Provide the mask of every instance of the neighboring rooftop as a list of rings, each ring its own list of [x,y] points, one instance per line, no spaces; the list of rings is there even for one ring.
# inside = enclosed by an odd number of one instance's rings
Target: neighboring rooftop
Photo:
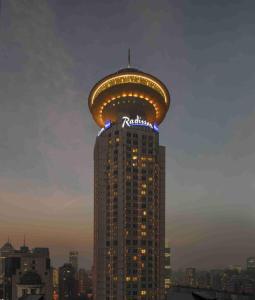
[[[1,247],[0,251],[1,253],[14,252],[15,250],[13,246],[12,245],[9,240]]]

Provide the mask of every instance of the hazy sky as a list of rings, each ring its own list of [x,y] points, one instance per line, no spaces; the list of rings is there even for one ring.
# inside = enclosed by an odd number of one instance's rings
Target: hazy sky
[[[16,248],[21,244],[25,232],[30,247],[49,246],[54,265],[58,265],[67,260],[69,250],[78,249],[81,256],[81,265],[90,267],[92,262],[93,212],[93,148],[98,128],[92,119],[87,106],[87,98],[92,85],[104,76],[127,66],[127,48],[132,48],[132,65],[161,79],[168,87],[172,96],[172,106],[164,122],[160,127],[161,143],[167,146],[167,192],[166,233],[173,250],[173,268],[193,266],[203,268],[223,267],[232,264],[244,264],[247,256],[255,255],[255,44],[255,4],[253,0],[171,0],[166,1],[144,0],[100,0],[1,0],[0,33],[0,243],[4,243],[9,235]]]

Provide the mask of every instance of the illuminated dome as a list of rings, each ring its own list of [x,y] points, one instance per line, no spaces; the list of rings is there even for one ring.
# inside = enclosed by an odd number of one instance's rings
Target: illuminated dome
[[[97,83],[95,85],[92,89],[89,96],[88,101],[89,108],[95,121],[100,127],[104,127],[106,121],[116,122],[120,116],[127,115],[134,118],[138,115],[142,117],[151,123],[155,123],[160,124],[163,120],[168,110],[170,103],[170,95],[165,85],[160,80],[153,76],[133,68],[126,68],[105,77]]]

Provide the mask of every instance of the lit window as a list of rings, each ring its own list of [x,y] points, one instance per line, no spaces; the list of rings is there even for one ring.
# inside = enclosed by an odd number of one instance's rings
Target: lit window
[[[141,293],[142,296],[146,295],[146,290],[142,290]]]

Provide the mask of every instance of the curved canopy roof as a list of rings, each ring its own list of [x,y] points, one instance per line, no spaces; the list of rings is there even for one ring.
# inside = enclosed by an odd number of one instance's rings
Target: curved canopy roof
[[[168,110],[170,103],[170,95],[165,85],[158,79],[152,75],[143,72],[134,68],[125,68],[119,70],[115,73],[108,75],[95,84],[90,93],[88,100],[88,104],[93,117],[97,124],[102,127],[107,120],[114,122],[118,119],[119,116],[125,112],[130,115],[132,115],[138,112],[143,114],[144,117],[150,122],[160,124],[163,120]]]

